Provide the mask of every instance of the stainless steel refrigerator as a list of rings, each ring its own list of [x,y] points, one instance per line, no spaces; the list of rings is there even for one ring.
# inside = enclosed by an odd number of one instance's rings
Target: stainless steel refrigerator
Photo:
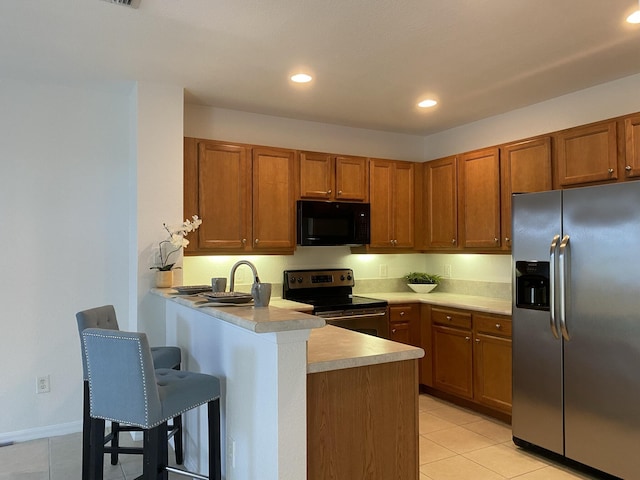
[[[513,196],[513,240],[512,249],[514,274],[513,335],[513,398],[512,425],[514,442],[520,446],[534,445],[610,474],[627,479],[640,479],[640,181]]]

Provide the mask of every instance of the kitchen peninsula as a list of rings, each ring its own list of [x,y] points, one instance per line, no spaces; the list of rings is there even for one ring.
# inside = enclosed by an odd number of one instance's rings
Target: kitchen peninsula
[[[247,306],[201,306],[191,297],[179,297],[171,289],[154,289],[155,299],[164,303],[167,343],[183,349],[183,369],[214,374],[222,380],[222,420],[223,470],[230,479],[270,479],[331,478],[331,469],[350,470],[356,477],[385,478],[394,461],[403,464],[403,479],[418,479],[418,426],[417,422],[418,376],[417,360],[425,353],[420,349],[326,325],[322,318],[304,313],[308,306],[276,299],[266,309]],[[201,446],[206,444],[205,421],[196,414],[185,417],[185,446],[187,467],[202,471],[207,467],[206,455],[200,455]]]

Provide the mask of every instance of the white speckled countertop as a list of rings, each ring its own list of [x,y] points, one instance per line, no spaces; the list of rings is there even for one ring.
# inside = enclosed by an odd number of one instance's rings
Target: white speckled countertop
[[[150,292],[175,302],[201,311],[205,314],[257,333],[279,332],[321,328],[327,323],[320,317],[311,315],[301,310],[300,306],[309,313],[313,309],[308,305],[304,305],[279,299],[273,299],[268,308],[257,308],[251,305],[223,306],[219,304],[211,304],[205,305],[198,302],[198,296],[177,295],[175,290],[168,288],[164,289],[154,288]]]
[[[154,294],[201,311],[206,314],[257,333],[275,332],[307,329],[311,330],[308,345],[307,372],[312,373],[421,358],[425,354],[422,349],[325,324],[324,319],[311,315],[312,306],[279,298],[272,298],[269,308],[256,308],[252,306],[198,306],[196,297],[180,295],[173,289],[151,289]],[[362,295],[388,301],[390,305],[404,303],[426,303],[448,307],[467,309],[489,313],[511,315],[511,301],[486,297],[434,292],[426,294],[409,292],[375,292]]]
[[[392,293],[378,292],[362,294],[365,296],[385,300],[390,304],[407,303],[427,303],[441,306],[473,310],[486,313],[491,313],[505,315],[511,315],[512,309],[511,301],[495,298],[459,294],[434,292],[423,294],[408,292],[396,292]]]
[[[315,373],[385,363],[407,360],[417,359],[424,356],[423,349],[395,342],[330,325],[327,325],[323,328],[312,330],[308,343],[307,358],[307,373]]]

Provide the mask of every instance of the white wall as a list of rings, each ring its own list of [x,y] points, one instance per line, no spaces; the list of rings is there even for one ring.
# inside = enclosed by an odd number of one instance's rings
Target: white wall
[[[116,88],[103,86],[83,87],[0,80],[0,231],[4,240],[0,263],[1,267],[0,288],[2,299],[0,350],[3,363],[0,390],[0,441],[47,435],[51,432],[76,431],[81,427],[82,369],[75,313],[79,310],[112,302],[119,311],[125,312],[129,301],[128,264],[128,210],[127,199],[130,132],[128,96],[131,86]],[[36,395],[37,375],[50,375],[51,393]]]
[[[425,137],[424,142],[424,160],[430,160],[463,152],[560,130],[640,111],[640,74],[638,74],[562,96],[543,102]]]

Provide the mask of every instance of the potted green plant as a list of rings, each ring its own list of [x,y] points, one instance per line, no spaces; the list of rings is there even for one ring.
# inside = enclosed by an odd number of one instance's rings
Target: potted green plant
[[[440,282],[442,277],[440,275],[421,272],[411,272],[404,276],[404,277],[409,287],[414,291],[418,293],[428,293],[434,289]]]

